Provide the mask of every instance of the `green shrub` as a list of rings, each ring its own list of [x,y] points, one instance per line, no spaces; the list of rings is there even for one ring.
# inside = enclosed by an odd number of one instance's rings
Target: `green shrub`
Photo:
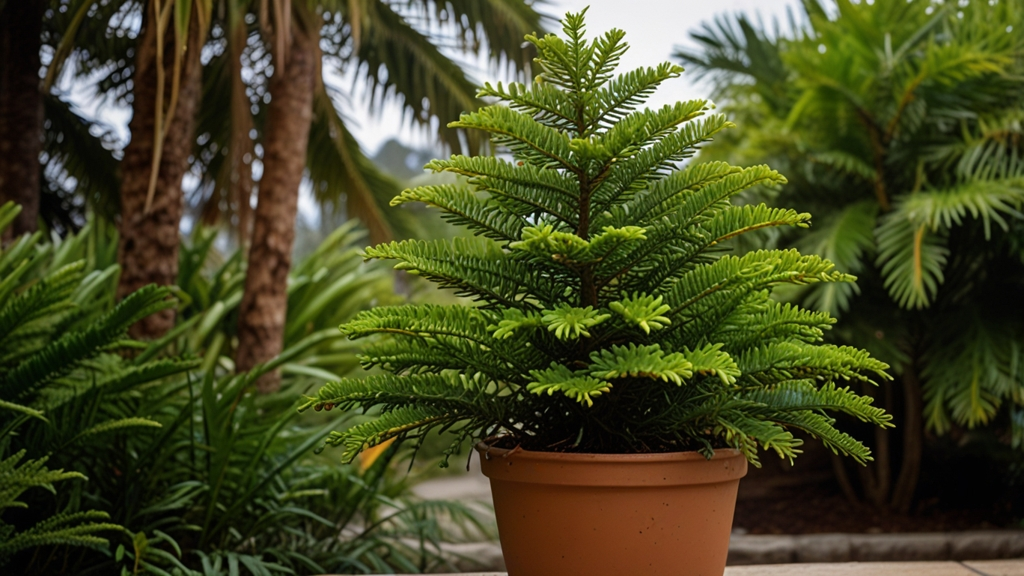
[[[827,411],[842,412],[884,427],[890,417],[841,383],[887,377],[887,366],[858,349],[820,344],[834,320],[827,315],[776,302],[770,295],[775,286],[852,281],[829,261],[794,251],[759,251],[740,256],[722,254],[731,238],[758,229],[781,226],[808,227],[810,216],[793,210],[731,204],[731,199],[751,186],[784,184],[785,178],[765,166],[738,168],[721,163],[678,165],[730,123],[701,100],[673,104],[654,111],[639,108],[663,81],[679,76],[681,68],[667,63],[615,76],[614,71],[627,46],[617,29],[589,42],[584,39],[583,14],[569,14],[562,27],[566,36],[527,37],[538,49],[540,74],[534,84],[485,85],[480,94],[505,101],[464,115],[452,126],[488,132],[494,145],[510,153],[513,159],[454,157],[429,163],[429,169],[467,176],[470,186],[426,186],[405,191],[392,203],[421,202],[441,209],[452,223],[470,229],[476,237],[390,243],[366,250],[368,258],[399,261],[396,266],[478,302],[476,306],[411,305],[373,308],[342,327],[350,338],[382,337],[366,349],[362,365],[383,370],[383,375],[327,383],[303,408],[381,408],[380,418],[330,436],[328,444],[345,446],[345,459],[389,438],[419,438],[435,427],[457,431],[453,452],[465,438],[504,435],[506,445],[541,451],[644,452],[737,448],[756,464],[758,445],[792,459],[801,443],[790,430],[803,430],[860,462],[871,459],[867,447],[836,429]]]
[[[771,205],[803,205],[816,214],[816,229],[810,234],[779,234],[774,244],[820,255],[859,275],[857,284],[820,285],[794,291],[793,300],[840,317],[830,341],[867,348],[892,366],[897,380],[876,394],[896,415],[897,435],[878,441],[903,444],[899,450],[877,450],[893,461],[878,460],[873,479],[863,484],[866,499],[910,511],[922,464],[943,451],[925,432],[964,443],[992,435],[1019,449],[1024,448],[1024,369],[1024,217],[1024,1],[939,3],[927,0],[880,0],[855,3],[837,0],[804,3],[799,28],[780,35],[739,15],[708,24],[692,35],[698,49],[676,54],[689,68],[716,81],[719,101],[752,128],[705,149],[706,157],[737,162],[770,162],[790,174],[792,182],[782,190],[759,190],[747,199],[764,199]]]
[[[0,513],[13,508],[29,508],[15,524],[0,519],[0,567],[22,550],[55,545],[105,548],[109,543],[106,536],[123,530],[103,509],[63,510],[39,499],[19,500],[30,488],[45,488],[52,492],[56,482],[89,480],[82,472],[49,469],[46,462],[86,451],[91,444],[108,442],[112,435],[140,428],[161,427],[156,420],[120,411],[115,404],[102,401],[103,397],[120,396],[149,382],[194,368],[197,361],[166,359],[138,362],[110,353],[112,349],[139,345],[126,339],[128,327],[147,315],[174,305],[166,299],[170,290],[147,286],[108,310],[104,310],[103,284],[113,276],[107,271],[85,274],[85,261],[64,264],[66,252],[48,245],[39,245],[40,233],[18,239],[0,253],[0,350],[0,410],[6,413],[0,435]],[[0,234],[21,209],[9,202],[0,207]]]
[[[245,264],[238,255],[223,258],[212,248],[215,231],[199,231],[183,250],[179,287],[141,290],[115,306],[112,296],[117,281],[116,234],[108,224],[92,220],[78,235],[46,242],[40,234],[22,237],[0,254],[0,289],[6,292],[0,314],[0,411],[4,412],[0,433],[0,565],[24,574],[303,574],[415,571],[449,567],[439,547],[443,536],[436,518],[447,514],[463,525],[473,525],[476,517],[460,504],[414,500],[389,464],[397,452],[391,449],[364,471],[354,466],[338,467],[308,450],[352,415],[297,423],[296,396],[324,378],[336,378],[356,365],[355,348],[331,327],[378,301],[388,301],[390,279],[383,269],[362,266],[351,225],[336,232],[293,271],[290,289],[296,304],[289,313],[285,351],[273,361],[244,374],[235,374],[230,361],[235,310],[239,301]],[[148,344],[125,339],[126,327],[148,312],[176,304],[167,294],[177,294],[179,325],[165,338]],[[283,370],[283,391],[270,395],[252,394],[251,382],[272,368]],[[17,209],[10,205],[0,208],[0,223]]]

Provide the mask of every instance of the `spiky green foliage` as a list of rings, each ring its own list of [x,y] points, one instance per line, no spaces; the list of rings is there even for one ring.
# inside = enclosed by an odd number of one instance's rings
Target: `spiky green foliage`
[[[109,522],[109,515],[100,511],[85,511],[76,513],[56,514],[44,519],[25,529],[16,531],[14,526],[0,521],[0,566],[7,564],[13,555],[22,550],[52,545],[104,547],[108,544],[104,534],[124,530],[120,525]],[[55,491],[53,484],[69,480],[86,480],[85,476],[76,472],[49,469],[45,466],[47,457],[25,461],[26,450],[21,450],[0,460],[0,513],[9,508],[28,508],[27,504],[17,499],[25,492],[33,488],[41,488]],[[6,437],[0,437],[0,441],[6,441]]]
[[[533,85],[486,86],[480,93],[506,101],[465,114],[452,126],[483,131],[512,159],[453,157],[427,167],[468,177],[472,191],[433,187],[405,191],[395,202],[422,201],[447,213],[450,221],[475,233],[476,238],[429,242],[403,241],[367,249],[368,258],[397,260],[396,268],[417,274],[476,302],[476,306],[409,306],[369,310],[342,328],[351,338],[378,337],[363,356],[364,366],[382,369],[386,374],[365,380],[347,379],[324,386],[304,407],[382,409],[379,418],[330,436],[327,443],[345,446],[344,459],[392,437],[421,437],[432,428],[455,429],[459,440],[502,433],[508,443],[529,449],[592,452],[649,452],[736,447],[756,464],[758,447],[771,448],[787,459],[796,456],[800,442],[791,432],[799,429],[821,438],[830,448],[862,462],[871,458],[865,446],[836,430],[826,411],[842,412],[884,427],[889,416],[838,383],[886,378],[886,365],[860,350],[819,344],[832,318],[774,302],[769,296],[774,287],[851,281],[826,260],[789,251],[758,251],[739,257],[721,254],[733,237],[764,227],[807,227],[809,215],[761,206],[734,206],[730,199],[754,185],[782,185],[786,179],[768,167],[736,168],[722,164],[677,166],[730,123],[701,99],[648,110],[641,106],[661,83],[683,71],[669,63],[616,76],[615,69],[627,47],[618,29],[586,41],[582,13],[566,15],[564,36],[526,37],[537,48],[540,73]]]
[[[332,414],[321,422],[297,421],[295,390],[306,390],[315,382],[339,377],[358,366],[355,347],[332,327],[376,303],[391,302],[390,278],[383,266],[363,264],[354,243],[361,237],[350,224],[335,231],[292,269],[284,352],[273,361],[237,375],[231,363],[232,315],[240,300],[245,263],[240,254],[224,258],[213,249],[216,233],[200,227],[182,251],[178,282],[178,324],[165,338],[145,344],[124,339],[121,333],[107,346],[79,346],[107,338],[116,318],[129,318],[161,292],[115,304],[117,236],[114,228],[93,219],[80,233],[44,241],[41,233],[16,240],[0,256],[0,283],[8,292],[0,381],[24,362],[45,370],[21,370],[22,376],[36,375],[17,403],[0,393],[0,572],[34,574],[128,573],[203,576],[451,571],[454,567],[440,543],[459,536],[457,529],[487,534],[473,510],[459,503],[420,500],[410,496],[405,468],[397,475],[390,463],[399,453],[397,447],[366,466],[339,467],[310,453],[339,422],[355,420],[352,414]],[[274,368],[282,371],[284,390],[274,394],[255,394],[253,380]],[[61,361],[32,361],[61,341]],[[0,206],[0,230],[8,224],[15,208]],[[92,351],[74,362],[73,350]]]
[[[680,59],[715,79],[730,111],[747,119],[752,129],[706,150],[711,157],[784,166],[794,181],[779,193],[763,190],[768,202],[812,206],[821,227],[807,235],[783,235],[780,242],[828,258],[860,278],[858,284],[821,284],[800,293],[802,304],[843,317],[836,332],[845,343],[874,347],[907,376],[911,391],[923,386],[924,414],[908,412],[907,417],[938,433],[993,424],[999,435],[1014,443],[1024,435],[1018,415],[1024,405],[1024,308],[1019,294],[1024,293],[1024,65],[1024,1],[942,3],[925,0],[877,0],[873,2],[805,1],[806,18],[793,34],[779,36],[741,17],[722,20],[693,34],[701,49],[677,53]]]
[[[4,296],[0,314],[0,404],[4,424],[0,429],[0,515],[8,508],[37,508],[45,506],[37,498],[27,501],[20,498],[37,487],[56,493],[54,483],[88,480],[81,472],[47,468],[47,460],[81,448],[83,439],[141,427],[161,427],[158,422],[142,416],[119,416],[96,406],[95,399],[104,394],[120,394],[132,388],[194,367],[196,362],[167,360],[133,363],[108,353],[111,349],[136,344],[127,340],[127,328],[143,317],[171,306],[168,290],[150,286],[130,295],[107,312],[96,314],[104,289],[111,291],[114,274],[97,271],[86,274],[87,261],[67,262],[71,243],[56,248],[51,245],[38,246],[40,234],[22,236],[0,252],[0,291]],[[106,549],[110,533],[124,532],[124,527],[111,521],[108,513],[101,510],[49,511],[45,508],[33,514],[36,520],[28,525],[13,524],[0,519],[0,565],[6,564],[20,551],[56,545]],[[81,421],[89,424],[65,434],[58,433],[62,414],[89,408]],[[11,203],[0,206],[0,233],[6,228],[20,208]],[[55,415],[57,423],[49,421],[46,415]]]

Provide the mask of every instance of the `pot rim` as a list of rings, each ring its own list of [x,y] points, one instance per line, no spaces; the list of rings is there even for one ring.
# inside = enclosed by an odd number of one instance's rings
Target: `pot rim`
[[[480,441],[474,447],[482,459],[492,459],[493,456],[506,458],[513,456],[524,459],[546,461],[573,462],[602,462],[611,463],[634,462],[654,463],[661,462],[675,462],[696,460],[709,461],[704,455],[697,451],[691,451],[656,453],[624,453],[620,454],[592,453],[543,452],[521,449],[507,449],[490,446],[486,441]],[[739,450],[731,448],[716,449],[711,461],[737,457],[744,458]]]
[[[486,442],[480,442],[475,447],[481,458],[481,471],[493,482],[514,482],[531,484],[585,487],[633,487],[682,486],[737,481],[746,474],[748,462],[739,450],[731,449],[718,450],[710,461],[697,451],[645,454],[589,454],[524,451],[490,447]]]

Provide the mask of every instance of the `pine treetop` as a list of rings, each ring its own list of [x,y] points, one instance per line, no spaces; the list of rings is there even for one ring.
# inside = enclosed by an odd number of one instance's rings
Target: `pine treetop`
[[[763,205],[734,205],[733,198],[753,186],[779,186],[786,179],[768,166],[736,167],[720,162],[680,165],[719,132],[734,126],[703,99],[648,109],[642,106],[662,83],[683,73],[671,63],[615,74],[627,47],[622,30],[612,30],[590,41],[585,38],[584,11],[564,17],[562,35],[526,36],[538,51],[539,74],[532,83],[486,84],[479,93],[501,102],[464,115],[452,127],[485,131],[500,154],[494,157],[457,156],[428,163],[427,169],[464,176],[465,184],[425,186],[404,191],[392,204],[419,202],[440,210],[449,222],[472,232],[473,238],[394,242],[367,249],[366,257],[396,261],[395,268],[416,274],[475,302],[473,306],[410,305],[372,309],[341,328],[350,338],[371,338],[362,363],[383,373],[364,379],[347,379],[325,385],[303,408],[380,408],[380,417],[329,437],[328,444],[345,446],[345,459],[390,438],[419,438],[435,427],[457,433],[451,454],[467,439],[502,435],[502,442],[533,450],[619,453],[699,450],[710,456],[715,448],[736,447],[756,464],[759,447],[793,459],[802,443],[791,431],[802,430],[861,463],[871,459],[867,447],[835,428],[830,410],[886,427],[891,417],[841,383],[888,378],[886,365],[861,350],[821,344],[833,318],[771,299],[775,286],[853,281],[829,261],[792,250],[766,250],[730,255],[731,238],[770,226],[809,227],[810,215]]]

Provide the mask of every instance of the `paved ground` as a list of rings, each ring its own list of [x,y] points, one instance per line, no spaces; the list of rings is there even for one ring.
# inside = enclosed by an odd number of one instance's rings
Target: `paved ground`
[[[796,564],[728,567],[724,576],[1024,576],[1024,560],[1000,560],[998,561],[952,562],[903,562],[816,564]]]
[[[975,574],[955,562],[1012,558],[1024,558],[1024,531],[1009,530],[944,533],[861,534],[761,535],[733,534],[730,544],[729,565],[779,565],[793,563],[840,563],[859,562],[872,564],[849,564],[867,568],[852,568],[848,574],[872,574],[886,562],[931,562],[954,561],[948,564],[932,564],[930,570],[955,570],[950,575]],[[489,481],[478,472],[478,462],[474,458],[470,473],[444,477],[417,485],[413,490],[422,498],[479,502],[484,513],[491,500]],[[495,541],[450,544],[447,548],[453,557],[452,561],[457,570],[505,570],[500,547]],[[730,572],[729,576],[750,576],[764,574],[817,574],[791,565],[791,571],[761,572]],[[1024,576],[1024,570],[1017,564],[1019,571],[1005,574]],[[979,572],[991,576],[1004,574],[997,572]],[[947,572],[934,572],[938,576]]]
[[[1024,576],[1024,560],[996,560],[998,561],[956,562],[945,562],[933,563],[929,562],[871,563],[795,564],[733,567],[727,568],[724,576]],[[463,574],[460,576],[508,576],[502,573],[489,573]]]
[[[425,499],[434,499],[491,502],[490,481],[479,472],[479,459],[474,455],[471,461],[469,472],[445,476],[417,484],[413,488],[413,492],[418,496]],[[452,467],[461,465],[464,461],[452,457]]]

